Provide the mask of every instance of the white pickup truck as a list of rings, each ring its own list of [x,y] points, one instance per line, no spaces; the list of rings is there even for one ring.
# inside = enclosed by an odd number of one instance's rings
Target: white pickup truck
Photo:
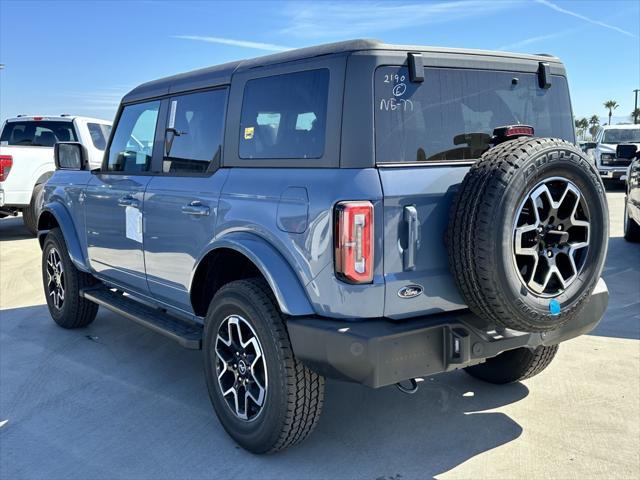
[[[595,141],[586,143],[584,148],[591,155],[600,174],[603,179],[621,180],[626,176],[628,168],[632,160],[629,158],[619,158],[617,154],[617,149],[618,145],[629,144],[634,144],[640,149],[640,125],[606,125],[600,128],[595,137]]]
[[[53,148],[56,142],[78,142],[85,146],[91,168],[96,168],[100,166],[111,129],[111,122],[104,120],[77,116],[62,115],[58,116],[20,116],[8,119],[4,122],[0,136],[0,218],[22,212],[24,224],[31,233],[37,234],[37,220],[43,186],[55,170]]]

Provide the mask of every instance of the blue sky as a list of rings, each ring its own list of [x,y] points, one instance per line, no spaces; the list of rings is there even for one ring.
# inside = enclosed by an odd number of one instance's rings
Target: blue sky
[[[640,1],[487,0],[370,2],[250,2],[58,1],[39,2],[0,0],[0,62],[7,65],[0,73],[0,119],[19,114],[51,114],[68,113],[112,119],[122,95],[138,84],[167,75],[237,59],[254,57],[280,50],[352,38],[376,38],[387,42],[486,49],[498,49],[529,53],[548,52],[561,57],[567,66],[575,114],[579,116],[607,115],[602,103],[610,98],[620,103],[613,120],[628,121],[633,107],[633,89],[640,88]]]

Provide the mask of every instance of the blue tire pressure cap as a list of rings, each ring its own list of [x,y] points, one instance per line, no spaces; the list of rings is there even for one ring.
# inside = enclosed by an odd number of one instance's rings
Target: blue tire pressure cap
[[[561,307],[559,302],[555,299],[552,299],[549,303],[549,310],[552,316],[553,315],[559,315],[561,311]]]

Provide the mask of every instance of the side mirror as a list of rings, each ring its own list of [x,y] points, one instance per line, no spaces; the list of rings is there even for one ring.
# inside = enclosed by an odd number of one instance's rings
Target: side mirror
[[[84,170],[88,169],[88,157],[86,149],[80,142],[57,142],[54,147],[54,161],[57,170]]]
[[[584,147],[583,147],[585,150],[594,149],[597,147],[597,143],[595,142],[586,142],[585,144],[584,142]]]

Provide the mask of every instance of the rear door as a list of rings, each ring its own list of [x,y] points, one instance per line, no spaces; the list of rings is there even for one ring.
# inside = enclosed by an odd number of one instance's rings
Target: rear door
[[[218,198],[229,170],[219,170],[227,93],[226,87],[213,90],[180,95],[169,98],[166,118],[161,119],[165,127],[161,166],[146,190],[144,205],[145,230],[144,243],[146,271],[150,292],[156,299],[190,312],[191,308],[189,293],[191,279],[197,261],[214,234],[218,207]]]
[[[113,139],[101,170],[95,172],[86,189],[85,210],[87,247],[91,266],[100,276],[126,288],[143,294],[148,292],[144,266],[142,213],[144,200],[144,193],[151,177],[152,155],[157,152],[156,131],[161,101],[153,101],[125,106],[119,118]]]
[[[408,68],[383,66],[375,70],[375,133],[376,155],[384,196],[384,239],[385,315],[392,318],[465,308],[449,270],[445,237],[451,203],[458,187],[471,165],[490,147],[490,137],[494,127],[525,123],[534,127],[538,136],[552,136],[574,141],[573,125],[566,81],[563,77],[554,77],[551,89],[540,89],[536,73],[427,67],[422,83],[409,82]]]

